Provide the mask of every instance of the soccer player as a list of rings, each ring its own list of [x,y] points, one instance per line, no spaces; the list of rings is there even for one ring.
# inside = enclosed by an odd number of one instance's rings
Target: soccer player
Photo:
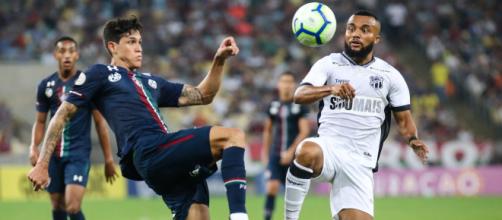
[[[320,101],[318,137],[308,138],[300,143],[296,152],[296,158],[291,164],[286,177],[285,210],[285,219],[298,219],[302,205],[312,178],[331,182],[330,205],[333,219],[345,220],[362,220],[373,219],[373,174],[377,169],[377,162],[384,142],[389,132],[391,113],[395,116],[399,131],[420,159],[425,163],[427,159],[428,148],[418,137],[417,130],[410,111],[410,95],[407,85],[399,71],[384,61],[374,56],[373,46],[380,41],[380,22],[376,16],[366,11],[360,11],[355,13],[348,19],[345,32],[345,48],[343,53],[333,53],[318,60],[312,67],[295,93],[295,103],[304,104]]]
[[[284,72],[279,78],[277,85],[279,100],[272,102],[268,108],[267,113],[269,117],[264,121],[263,142],[263,159],[267,165],[267,195],[264,209],[265,220],[270,220],[272,216],[275,204],[275,199],[281,185],[284,184],[288,167],[293,158],[297,144],[309,135],[310,131],[308,119],[306,117],[308,110],[305,106],[293,103],[293,97],[296,85],[295,78],[293,74],[289,72]]]
[[[134,179],[144,179],[148,186],[161,196],[166,204],[172,211],[174,219],[209,219],[209,196],[205,178],[215,170],[215,162],[221,159],[221,172],[226,189],[231,220],[248,219],[245,206],[246,183],[244,161],[245,134],[239,129],[215,126],[187,129],[174,132],[169,129],[168,124],[162,117],[158,107],[177,107],[207,104],[211,103],[220,86],[226,59],[237,54],[239,50],[235,41],[232,37],[225,38],[218,47],[208,74],[197,86],[169,82],[152,74],[139,72],[142,62],[142,26],[136,17],[114,19],[107,22],[103,32],[104,45],[111,58],[110,65],[96,64],[80,74],[68,96],[52,119],[44,140],[44,145],[36,166],[29,172],[28,177],[33,183],[36,190],[45,187],[48,181],[47,170],[50,156],[53,152],[58,137],[63,127],[63,122],[69,118],[81,107],[94,103],[109,123],[117,138],[122,173],[126,177]]]
[[[94,119],[97,132],[105,159],[105,175],[106,181],[112,183],[116,175],[109,139],[107,125],[102,115],[88,103],[80,108],[68,122],[62,123],[64,127],[59,134],[60,140],[55,138],[55,153],[46,159],[51,161],[49,168],[50,183],[47,188],[52,204],[52,215],[54,220],[67,219],[68,215],[73,220],[85,219],[81,209],[81,205],[88,179],[90,164],[91,138],[90,139],[91,115]],[[36,166],[39,155],[38,147],[42,141],[48,111],[52,118],[73,85],[80,71],[75,67],[79,56],[77,43],[73,38],[65,36],[56,40],[54,56],[58,63],[58,71],[50,75],[41,81],[37,90],[36,105],[37,113],[33,128],[29,155],[32,166]]]

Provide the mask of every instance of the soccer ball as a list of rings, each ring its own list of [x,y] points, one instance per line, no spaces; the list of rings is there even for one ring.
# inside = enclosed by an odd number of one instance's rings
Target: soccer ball
[[[321,3],[316,2],[312,2],[303,5],[297,10],[293,18],[292,23],[292,29],[294,34],[296,38],[301,44],[312,47],[316,47],[324,44],[331,40],[335,32],[336,28],[336,19],[334,14],[332,10],[327,6]]]

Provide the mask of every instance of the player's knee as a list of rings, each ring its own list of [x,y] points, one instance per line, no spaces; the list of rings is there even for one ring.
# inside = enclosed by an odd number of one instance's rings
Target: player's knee
[[[296,155],[296,159],[295,159],[298,163],[302,165],[310,168],[320,160],[322,156],[322,152],[320,148],[320,147],[313,143],[307,142],[305,142],[299,151]]]
[[[66,212],[70,214],[74,214],[79,212],[80,210],[80,204],[77,202],[68,202],[66,205]]]
[[[228,137],[228,142],[227,146],[229,147],[231,146],[235,147],[239,147],[244,148],[245,144],[246,135],[245,134],[241,129],[235,128],[228,128],[227,139]]]

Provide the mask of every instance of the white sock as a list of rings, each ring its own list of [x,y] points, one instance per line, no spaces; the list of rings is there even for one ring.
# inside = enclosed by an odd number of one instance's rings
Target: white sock
[[[230,220],[249,220],[247,213],[231,213],[230,216]]]
[[[285,197],[285,211],[284,215],[286,220],[297,220],[299,217],[302,205],[307,194],[309,189],[311,180],[310,179],[313,173],[312,169],[305,167],[299,164],[295,160],[292,164],[288,170],[286,178]],[[298,177],[292,174],[295,173],[301,173],[303,178]],[[295,171],[291,171],[293,168]]]

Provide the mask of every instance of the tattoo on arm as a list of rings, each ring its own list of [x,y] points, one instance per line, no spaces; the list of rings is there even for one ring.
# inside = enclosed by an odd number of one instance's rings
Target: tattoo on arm
[[[50,122],[47,130],[40,154],[38,162],[42,162],[48,164],[51,156],[57,143],[60,139],[62,134],[62,130],[65,125],[70,119],[77,110],[76,106],[72,104],[67,102],[63,102]]]
[[[184,85],[180,96],[178,102],[179,106],[199,105],[204,104],[204,97],[201,91],[197,88],[193,86],[189,85]]]

